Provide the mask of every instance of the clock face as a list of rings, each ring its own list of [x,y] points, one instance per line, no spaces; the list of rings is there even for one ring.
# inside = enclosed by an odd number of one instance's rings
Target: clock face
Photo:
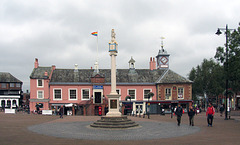
[[[168,61],[168,58],[164,56],[160,58],[160,61],[163,62],[161,63],[165,65]]]

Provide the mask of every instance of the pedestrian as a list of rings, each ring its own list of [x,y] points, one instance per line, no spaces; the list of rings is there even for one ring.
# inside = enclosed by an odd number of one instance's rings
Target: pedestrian
[[[38,115],[40,112],[40,108],[38,102],[35,107],[36,107],[37,113]]]
[[[171,106],[171,118],[173,118],[174,108],[175,107]]]
[[[220,108],[220,116],[222,116],[223,115],[224,109],[223,105],[221,105]]]
[[[215,111],[214,106],[213,108],[212,103],[209,103],[209,108],[208,106],[206,114],[207,118],[208,126],[211,126],[212,128],[213,118]]]
[[[189,120],[189,124],[190,126],[194,126],[194,122],[195,108],[194,110],[192,106],[191,105],[188,111]]]
[[[63,118],[63,106],[61,106],[59,110],[60,119],[61,118]]]
[[[179,126],[180,126],[181,121],[181,117],[183,113],[183,110],[180,104],[179,104],[177,108],[175,113],[177,116],[178,127]]]

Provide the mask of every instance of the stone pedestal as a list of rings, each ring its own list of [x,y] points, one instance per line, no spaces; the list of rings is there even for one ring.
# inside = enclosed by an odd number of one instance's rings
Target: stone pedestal
[[[109,94],[108,96],[107,94],[109,105],[109,112],[105,115],[108,117],[120,117],[122,115],[120,111],[119,113],[119,99],[120,95],[116,94]]]

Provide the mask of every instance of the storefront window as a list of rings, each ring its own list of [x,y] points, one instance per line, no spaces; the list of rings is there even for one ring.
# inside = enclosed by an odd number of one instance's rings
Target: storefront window
[[[7,100],[7,107],[10,108],[11,106],[11,100]]]
[[[1,107],[5,107],[5,100],[2,100],[1,103]]]
[[[13,106],[16,106],[16,100],[13,100]]]

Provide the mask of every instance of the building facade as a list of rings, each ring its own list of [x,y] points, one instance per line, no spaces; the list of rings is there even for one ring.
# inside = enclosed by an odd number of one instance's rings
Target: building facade
[[[7,108],[15,108],[22,104],[18,103],[20,102],[20,98],[22,98],[22,85],[23,83],[15,77],[9,73],[5,72],[0,72],[0,106],[2,109]]]
[[[38,104],[41,110],[46,110],[50,109],[56,114],[60,106],[64,106],[65,114],[82,115],[98,115],[99,111],[103,114],[107,113],[108,101],[107,96],[111,90],[111,69],[79,69],[76,64],[74,69],[58,69],[54,66],[50,67],[41,67],[38,63],[38,59],[35,59],[35,66],[30,76],[30,111],[36,110],[36,105]],[[124,109],[127,108],[131,110],[135,113],[147,113],[147,103],[150,107],[148,112],[153,113],[158,113],[160,107],[165,107],[165,109],[169,109],[169,105],[173,104],[182,103],[186,108],[192,101],[191,87],[192,82],[167,68],[161,69],[157,69],[156,66],[155,58],[150,58],[150,69],[135,69],[135,61],[132,57],[129,62],[129,69],[117,69],[116,75],[117,83],[116,90],[122,96],[119,98],[121,106],[121,112],[124,113]],[[151,91],[155,95],[151,98],[147,97]],[[131,95],[131,100],[126,98]]]

